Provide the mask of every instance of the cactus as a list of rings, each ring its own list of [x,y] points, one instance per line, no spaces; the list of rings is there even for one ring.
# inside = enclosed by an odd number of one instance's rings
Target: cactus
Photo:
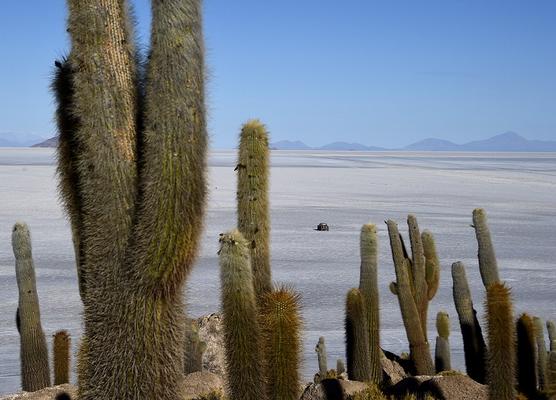
[[[452,263],[453,297],[459,320],[463,340],[465,361],[467,373],[471,378],[480,383],[486,383],[486,378],[485,364],[486,356],[486,346],[476,312],[474,308],[470,291],[466,276],[465,268],[464,264],[460,262]]]
[[[54,374],[54,385],[59,385],[69,383],[70,367],[70,357],[71,339],[67,331],[62,330],[56,332],[53,336],[53,352]]]
[[[492,284],[495,283],[500,282],[497,263],[489,229],[487,223],[487,219],[485,209],[478,208],[473,211],[473,227],[474,227],[478,244],[478,255],[481,278],[486,289]]]
[[[260,327],[257,314],[257,309],[248,244],[239,231],[235,230],[221,235],[219,252],[220,260],[220,274],[222,290],[222,304],[226,363],[226,368],[228,372],[228,392],[231,399],[238,399],[253,400],[266,399],[263,376],[263,361],[259,355],[261,347]]]
[[[528,397],[535,397],[537,386],[537,377],[536,373],[537,363],[537,350],[535,332],[535,328],[532,317],[527,314],[522,314],[517,321],[516,325],[517,339],[517,368],[518,390]]]
[[[197,320],[188,320],[186,328],[185,350],[184,363],[184,373],[189,374],[195,372],[203,371],[203,354],[206,349],[206,343],[201,340],[199,336],[199,330]]]
[[[420,316],[424,314],[418,312],[418,304],[424,305],[415,300],[426,300],[425,262],[422,247],[420,250],[420,237],[414,218],[410,216],[410,230],[415,253],[413,258],[418,261],[419,268],[415,268],[415,264],[405,257],[404,247],[395,222],[391,220],[387,221],[391,249],[396,275],[396,283],[390,287],[397,295],[410,348],[410,356],[415,365],[416,370],[419,375],[433,375],[434,367],[430,353],[429,345],[424,334]],[[420,297],[412,295],[417,291],[422,291]],[[420,276],[419,283],[415,282],[416,276]]]
[[[298,400],[301,381],[299,369],[300,356],[302,352],[300,330],[301,326],[300,313],[300,296],[290,288],[282,287],[267,293],[261,298],[260,317],[263,342],[263,352],[265,360],[265,377],[267,381],[267,393],[268,399],[279,400]]]
[[[550,396],[549,399],[552,400],[556,399],[556,351],[551,351],[548,356],[547,365],[547,383],[545,391]]]
[[[36,282],[29,227],[25,224],[19,222],[14,225],[12,233],[12,244],[15,261],[16,278],[19,291],[18,307],[16,317],[18,330],[20,335],[20,353],[22,390],[32,392],[50,386],[50,374],[47,345],[44,333],[41,325],[39,301],[36,286]]]
[[[336,370],[338,376],[346,372],[345,365],[343,359],[337,359],[337,363]]]
[[[440,273],[440,264],[437,253],[433,234],[430,231],[426,230],[421,235],[421,241],[422,241],[425,258],[425,278],[427,285],[427,295],[429,301],[433,299],[439,287]]]
[[[347,371],[349,379],[366,382],[371,382],[371,375],[369,351],[368,336],[368,325],[366,317],[367,313],[365,307],[364,299],[359,289],[353,288],[348,291],[346,302],[345,328],[346,332],[346,349]]]
[[[270,229],[268,195],[269,155],[269,143],[268,134],[264,125],[257,120],[251,120],[243,125],[240,136],[238,163],[236,169],[238,173],[237,203],[238,229],[249,243],[255,290],[258,300],[265,292],[272,290],[271,279],[270,256]]]
[[[69,13],[68,25],[71,41],[68,71],[71,79],[61,71],[57,78],[65,82],[56,86],[60,140],[58,169],[63,200],[72,225],[81,295],[84,306],[84,333],[87,343],[79,353],[79,399],[86,400],[101,398],[109,400],[135,398],[178,399],[183,371],[184,313],[182,290],[197,253],[206,194],[205,173],[207,139],[204,100],[204,63],[200,0],[152,0],[151,46],[144,78],[135,49],[127,0],[68,0]]]
[[[449,315],[445,312],[437,312],[437,317],[436,324],[438,335],[436,339],[435,356],[435,368],[437,373],[451,370],[451,362],[449,338],[450,332],[450,326]]]
[[[496,282],[489,286],[487,290],[487,295],[485,307],[487,313],[488,329],[488,344],[487,371],[488,393],[490,400],[515,400],[517,394],[515,388],[515,369],[516,365],[515,334],[515,325],[513,319],[513,314],[510,289],[502,283]]]
[[[538,317],[534,317],[533,321],[535,329],[537,350],[537,373],[539,389],[543,391],[546,385],[547,363],[547,356],[548,354],[545,341],[544,330],[544,324],[542,319]]]
[[[556,337],[556,326],[554,322],[550,320],[546,321],[546,325],[548,333],[550,346],[550,351],[556,351],[556,345],[555,347]]]
[[[315,352],[317,353],[319,369],[320,379],[324,379],[327,375],[328,370],[327,361],[327,355],[325,342],[325,338],[320,336],[317,344],[315,348]]]
[[[378,384],[382,382],[383,376],[381,364],[380,331],[379,308],[379,298],[377,273],[378,257],[378,243],[376,231],[376,226],[372,224],[366,224],[361,228],[360,239],[360,257],[361,257],[359,289],[364,300],[364,304],[366,312],[367,330],[367,334],[369,345],[369,357],[371,378],[371,382]]]

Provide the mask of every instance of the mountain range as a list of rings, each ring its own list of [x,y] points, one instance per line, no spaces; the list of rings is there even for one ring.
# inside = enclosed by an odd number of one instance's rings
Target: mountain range
[[[38,135],[21,133],[5,132],[0,132],[0,147],[28,147],[40,141],[44,140],[44,138]]]
[[[450,141],[436,138],[428,138],[411,144],[401,148],[387,148],[363,145],[359,143],[337,142],[330,143],[319,147],[312,147],[300,141],[290,141],[286,140],[275,142],[270,144],[271,149],[280,150],[321,150],[344,151],[464,151],[479,152],[483,151],[502,152],[556,152],[556,141],[552,141],[530,140],[523,137],[514,132],[508,132],[488,138],[484,140],[473,141],[462,144],[457,144]],[[8,134],[0,134],[0,147],[22,147],[29,146],[30,136],[26,137],[18,141],[12,140],[5,140]],[[57,143],[57,137],[53,137],[44,141],[38,143],[32,144],[32,147],[55,147]]]

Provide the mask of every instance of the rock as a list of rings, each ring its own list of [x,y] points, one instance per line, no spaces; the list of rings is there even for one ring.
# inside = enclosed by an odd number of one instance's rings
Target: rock
[[[33,392],[21,392],[16,394],[0,397],[0,400],[54,400],[57,395],[65,392],[69,394],[72,400],[77,400],[77,389],[74,385],[66,384],[57,386],[50,387]]]
[[[407,374],[403,367],[396,361],[383,356],[381,359],[381,365],[383,372],[384,379],[386,380],[387,385],[394,385],[402,380],[407,377]]]
[[[417,394],[419,398],[428,394],[439,400],[488,400],[487,386],[478,383],[466,375],[460,375],[438,376],[423,376],[409,377],[402,380],[392,387],[387,389],[387,394],[397,396],[402,396],[407,393]]]
[[[223,328],[221,315],[214,313],[198,319],[199,333],[199,338],[206,343],[206,348],[203,354],[203,367],[204,371],[211,372],[222,377],[225,377],[225,358],[223,338]]]
[[[368,385],[362,382],[337,379],[326,379],[324,383],[330,390],[335,390],[334,386],[339,385],[346,396],[346,400],[349,400],[355,394],[364,391]],[[314,383],[308,384],[299,400],[327,400],[325,389],[322,382],[317,384]]]
[[[222,378],[218,375],[207,371],[202,372],[195,372],[185,376],[182,382],[182,387],[184,395],[184,400],[189,400],[194,399],[203,394],[206,394],[213,391],[217,391],[224,392],[224,383]]]

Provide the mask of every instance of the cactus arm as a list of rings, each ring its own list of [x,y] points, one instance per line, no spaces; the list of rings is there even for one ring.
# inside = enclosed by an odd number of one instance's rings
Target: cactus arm
[[[401,242],[397,225],[394,221],[388,220],[386,223],[388,228],[391,250],[395,269],[399,303],[403,321],[410,346],[411,357],[419,374],[432,374],[434,369],[432,359],[429,351],[429,347],[422,330],[422,326],[419,317],[416,304],[411,293],[411,287],[406,266],[406,260],[404,256]]]
[[[473,211],[473,227],[474,227],[478,244],[478,255],[481,277],[486,290],[492,284],[500,281],[499,276],[497,262],[489,228],[487,224],[486,210],[478,208]]]
[[[412,271],[414,286],[414,295],[415,301],[418,311],[424,337],[427,341],[427,327],[428,301],[426,275],[426,261],[420,232],[416,217],[413,215],[409,215],[407,221],[412,253]]]
[[[22,223],[16,223],[12,232],[12,245],[15,258],[15,264],[16,276],[19,292],[18,310],[16,315],[19,322],[21,374],[22,389],[26,391],[35,391],[50,386],[50,374],[47,345],[41,323],[39,301],[36,286],[35,270],[32,255],[30,232],[26,224]]]
[[[194,261],[202,228],[202,219],[206,194],[205,170],[207,138],[204,96],[204,50],[202,37],[201,4],[199,0],[153,0],[152,12],[151,50],[147,72],[145,94],[145,129],[141,153],[141,165],[139,173],[139,194],[136,221],[134,225],[128,267],[132,272],[134,282],[156,291],[171,292],[179,290]]]
[[[250,248],[255,288],[258,298],[271,290],[270,245],[270,225],[268,195],[269,156],[269,140],[267,131],[265,126],[257,120],[251,120],[244,124],[241,131],[238,157],[237,204],[237,211],[238,228],[243,235],[250,244]]]
[[[429,301],[434,297],[439,287],[440,269],[440,264],[435,245],[434,237],[430,231],[424,230],[421,236],[421,240],[422,240],[425,258],[425,277],[427,285],[427,297]]]

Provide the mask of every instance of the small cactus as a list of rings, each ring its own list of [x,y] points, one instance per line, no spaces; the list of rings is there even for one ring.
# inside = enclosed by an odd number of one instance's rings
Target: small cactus
[[[320,336],[318,342],[315,348],[315,351],[317,354],[320,378],[323,379],[327,376],[328,369],[327,362],[327,353],[326,349],[325,338]]]
[[[15,260],[16,279],[19,291],[19,300],[17,312],[17,323],[20,336],[20,350],[22,390],[32,392],[50,386],[50,372],[46,339],[41,325],[39,301],[36,286],[36,281],[29,228],[26,224],[18,222],[14,225],[12,233],[12,244]]]
[[[269,140],[266,128],[259,120],[251,120],[243,125],[240,136],[238,163],[236,169],[238,173],[237,188],[237,227],[249,244],[255,290],[258,299],[265,293],[272,290],[270,260],[270,224],[268,194],[269,157]]]
[[[510,289],[503,284],[498,282],[494,282],[487,288],[487,297],[485,307],[487,313],[488,329],[488,344],[487,373],[488,390],[489,400],[515,400],[517,394],[515,388],[515,369],[516,365],[515,334],[515,325],[513,319],[513,314]]]
[[[546,385],[547,363],[547,356],[548,354],[545,341],[544,330],[544,324],[542,319],[538,317],[534,317],[533,320],[535,328],[537,349],[537,373],[539,389],[543,391]]]
[[[270,292],[265,293],[261,300],[259,309],[263,344],[263,352],[265,360],[265,376],[267,383],[267,391],[268,399],[275,400],[298,400],[301,380],[299,368],[301,349],[301,341],[300,298],[299,294],[286,287],[282,287]]]
[[[353,288],[348,291],[346,302],[345,327],[346,333],[346,350],[347,370],[349,379],[365,382],[370,382],[371,378],[368,337],[368,326],[366,318],[366,312],[363,297],[359,289]]]
[[[435,368],[437,373],[451,370],[451,362],[449,338],[450,332],[450,326],[449,315],[445,312],[440,311],[437,315],[436,325],[438,334],[436,339],[435,356]]]
[[[196,320],[187,320],[188,323],[186,327],[185,347],[184,368],[184,373],[187,374],[202,371],[203,367],[203,354],[206,349],[206,343],[200,339],[199,334],[198,324]]]
[[[517,339],[517,367],[518,391],[531,398],[535,397],[537,388],[537,376],[536,372],[537,366],[537,351],[535,329],[534,323],[532,317],[527,314],[522,314],[517,321],[516,325]]]
[[[492,284],[500,281],[499,276],[497,262],[489,228],[487,224],[487,218],[485,210],[480,208],[478,208],[473,211],[473,227],[474,227],[478,244],[478,255],[481,277],[486,290]]]
[[[338,376],[346,372],[345,365],[343,359],[337,359],[337,363],[336,370]]]
[[[53,336],[53,352],[54,374],[54,385],[59,385],[69,383],[70,367],[70,357],[71,339],[67,331],[63,330],[59,330]]]
[[[226,366],[228,373],[228,391],[231,399],[257,400],[266,399],[263,375],[263,361],[259,354],[261,347],[260,331],[248,244],[239,231],[235,230],[221,235],[219,255],[220,259],[220,273],[222,292],[222,303]]]

